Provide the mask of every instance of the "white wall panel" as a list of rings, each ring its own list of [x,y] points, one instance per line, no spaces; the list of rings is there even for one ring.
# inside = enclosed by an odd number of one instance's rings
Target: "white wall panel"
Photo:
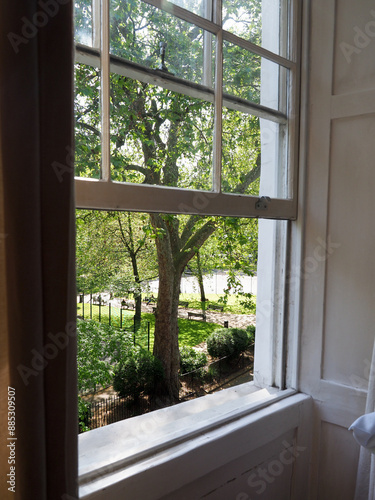
[[[374,262],[375,238],[374,224],[375,204],[374,200],[375,178],[375,115],[374,111],[375,71],[374,59],[375,43],[375,3],[369,0],[313,0],[311,7],[309,125],[308,137],[306,231],[304,262],[303,305],[300,377],[300,388],[315,398],[315,419],[309,496],[311,500],[352,499],[355,486],[358,455],[358,447],[348,429],[349,424],[364,411],[369,365],[375,333],[375,266]],[[360,30],[373,30],[373,35],[360,47]],[[352,50],[350,58],[345,50]]]
[[[375,47],[375,3],[371,0],[336,0],[336,16],[337,22],[333,31],[335,38],[335,50],[334,67],[333,90],[333,94],[341,94],[374,88],[375,84],[375,65],[373,64]]]
[[[371,114],[358,117],[334,120],[332,124],[327,238],[332,246],[332,254],[327,261],[326,273],[323,364],[323,378],[350,385],[358,378],[365,378],[366,364],[371,358],[373,339],[375,332],[375,259],[375,234],[373,222],[375,211],[375,170],[374,166],[375,150],[375,115]]]
[[[320,452],[318,492],[318,496],[319,500],[331,500],[335,499],[346,500],[352,500],[354,496],[359,447],[352,438],[351,433],[339,426],[326,422],[322,422],[321,427]]]

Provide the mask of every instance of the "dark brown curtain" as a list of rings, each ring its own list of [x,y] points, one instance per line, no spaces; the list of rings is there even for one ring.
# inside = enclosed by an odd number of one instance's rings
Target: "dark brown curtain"
[[[74,251],[74,191],[72,163],[73,133],[73,35],[72,4],[71,0],[0,0],[0,209],[0,242],[1,388],[1,476],[0,498],[44,500],[71,499],[77,497],[77,444]],[[9,473],[11,448],[5,445],[12,442],[7,425],[8,385],[14,389],[16,418],[14,441],[15,463],[15,494],[8,490],[12,483],[4,484],[5,473]]]

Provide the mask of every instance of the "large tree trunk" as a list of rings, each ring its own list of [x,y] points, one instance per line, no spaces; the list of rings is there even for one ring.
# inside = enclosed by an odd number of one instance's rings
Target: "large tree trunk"
[[[164,379],[158,387],[160,393],[167,394],[172,400],[178,400],[179,394],[179,379],[178,374],[180,362],[178,334],[178,306],[181,278],[183,270],[190,260],[215,229],[214,224],[209,221],[194,231],[194,224],[197,220],[197,216],[192,216],[179,236],[179,219],[171,215],[163,217],[159,214],[150,214],[151,223],[154,228],[159,270],[159,289],[155,323],[154,355],[162,362],[164,369]]]
[[[160,382],[157,392],[168,395],[173,402],[179,400],[179,379],[178,375],[180,358],[179,352],[178,335],[178,306],[179,292],[182,273],[182,269],[176,264],[173,254],[171,238],[172,235],[168,233],[158,234],[156,238],[156,244],[159,268],[159,286],[157,308],[155,315],[154,351],[154,355],[162,362],[164,370],[164,380]],[[150,214],[151,221],[154,228],[159,228],[163,225],[158,214]]]
[[[173,401],[179,399],[179,379],[178,374],[180,361],[178,335],[178,302],[181,273],[175,270],[161,267],[159,277],[159,285],[158,304],[156,312],[154,350],[154,355],[161,360],[164,368],[164,380],[158,388],[161,393],[168,394]]]

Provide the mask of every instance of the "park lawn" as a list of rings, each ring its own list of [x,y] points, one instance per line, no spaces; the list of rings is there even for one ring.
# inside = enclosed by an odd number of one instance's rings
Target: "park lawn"
[[[210,304],[220,306],[224,306],[223,312],[233,314],[255,314],[256,304],[256,297],[254,294],[252,297],[252,302],[254,305],[250,309],[246,307],[241,303],[244,299],[235,295],[229,295],[227,304],[223,305],[225,304],[219,300],[225,296],[222,294],[206,294],[206,298],[208,301],[206,307]],[[188,308],[197,309],[201,309],[202,307],[200,299],[200,294],[180,294],[180,301],[190,302]]]
[[[205,341],[210,334],[222,325],[194,320],[179,318],[179,343],[180,347],[185,346],[193,347]],[[152,351],[153,345],[155,322],[155,318],[153,314],[149,313],[143,313],[141,325],[140,329],[136,332],[135,339],[135,343],[146,348],[148,347],[148,328],[150,332],[150,350]],[[122,327],[134,333],[134,311],[123,311],[122,322]],[[117,309],[111,307],[111,325],[115,327],[120,327],[120,317]],[[101,306],[101,321],[106,324],[109,324],[109,306]],[[92,319],[99,322],[99,306],[92,305]],[[90,308],[89,304],[85,304],[85,319],[90,319]],[[77,304],[77,314],[82,317],[82,303]]]
[[[193,347],[205,341],[212,332],[221,327],[219,324],[182,318],[178,318],[179,328],[179,347],[186,346]],[[145,313],[142,316],[142,321],[145,320],[150,322],[150,333],[151,345],[150,349],[152,349],[153,343],[153,337],[155,325],[155,318],[153,314]]]

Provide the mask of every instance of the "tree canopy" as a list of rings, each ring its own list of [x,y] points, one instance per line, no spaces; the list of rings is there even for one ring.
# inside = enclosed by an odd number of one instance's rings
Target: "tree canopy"
[[[110,144],[112,180],[202,190],[212,190],[212,167],[214,152],[213,134],[215,115],[213,96],[215,57],[215,36],[195,26],[141,1],[129,0],[112,0],[110,4],[110,53],[121,58],[128,64],[134,63],[154,71],[154,84],[122,74],[112,73],[110,79]],[[187,265],[215,232],[218,236],[216,240],[216,252],[231,256],[237,262],[237,266],[252,272],[256,256],[256,225],[246,235],[240,231],[241,223],[233,219],[220,221],[211,217],[165,215],[152,212],[149,216],[158,266],[159,292],[156,316],[154,353],[162,362],[165,374],[162,391],[168,393],[172,399],[178,398],[178,381],[179,357],[177,311],[181,276]],[[259,118],[248,113],[223,107],[222,112],[222,191],[232,193],[257,194],[259,189],[260,162],[260,133]],[[76,175],[100,178],[101,145],[100,94],[100,70],[81,63],[76,65]],[[224,66],[223,91],[232,96],[258,103],[260,98],[260,57],[234,44],[225,43],[223,47]],[[260,41],[260,1],[246,1],[224,2],[224,20],[230,29],[253,41]],[[85,1],[82,9],[76,17],[78,40],[84,42],[90,32],[90,4]],[[178,92],[161,85],[161,73],[168,71],[181,80],[181,84]],[[176,2],[181,5],[199,13],[200,1]],[[185,92],[191,83],[199,86],[200,97],[192,97]],[[113,278],[123,265],[114,258],[109,278]],[[99,261],[105,257],[98,248],[91,248],[92,254]],[[112,221],[107,220],[108,238],[113,238]],[[241,251],[239,240],[234,241],[239,233],[243,234],[242,244],[248,249]],[[146,242],[147,236],[138,234],[137,239]],[[123,237],[123,249],[128,245]]]

